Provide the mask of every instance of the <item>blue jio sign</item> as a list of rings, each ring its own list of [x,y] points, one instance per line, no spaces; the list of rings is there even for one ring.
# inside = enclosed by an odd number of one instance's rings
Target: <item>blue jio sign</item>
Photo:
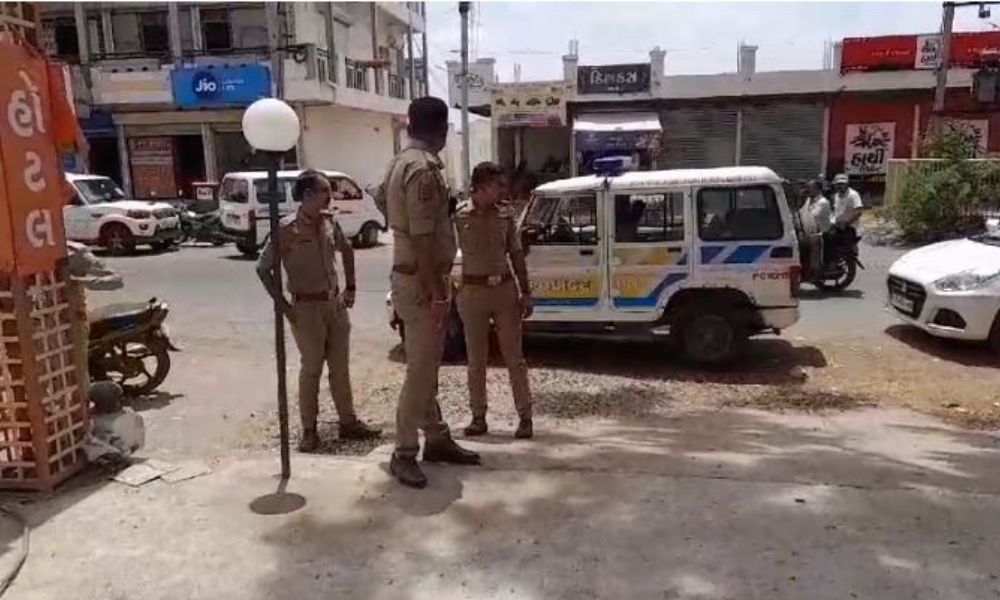
[[[264,65],[246,65],[234,67],[210,67],[177,69],[172,72],[172,85],[175,104],[185,108],[195,108],[219,106],[248,105],[258,99],[271,96],[270,70]]]

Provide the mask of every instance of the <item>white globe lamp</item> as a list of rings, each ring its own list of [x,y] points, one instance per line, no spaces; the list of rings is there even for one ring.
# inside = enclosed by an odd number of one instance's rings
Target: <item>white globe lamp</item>
[[[286,152],[295,146],[300,134],[300,123],[298,117],[293,108],[286,103],[276,98],[264,98],[254,102],[245,110],[242,120],[242,126],[245,139],[255,149],[263,151],[282,153]]]

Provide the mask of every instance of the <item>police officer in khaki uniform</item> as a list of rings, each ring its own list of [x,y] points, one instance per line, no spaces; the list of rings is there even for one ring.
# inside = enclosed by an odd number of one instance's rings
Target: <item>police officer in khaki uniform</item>
[[[279,231],[283,265],[292,302],[279,298],[291,326],[301,357],[299,380],[299,406],[303,432],[299,450],[303,452],[314,452],[320,444],[317,428],[319,386],[325,361],[328,367],[330,388],[339,418],[339,434],[341,439],[369,439],[377,437],[380,432],[365,425],[355,415],[349,372],[349,343],[350,325],[348,310],[355,302],[356,286],[353,249],[334,218],[326,212],[331,196],[331,187],[327,178],[317,171],[307,170],[298,177],[293,188],[293,197],[301,204],[297,212],[282,219]],[[276,297],[273,245],[269,241],[258,262],[257,273],[272,298]],[[336,267],[336,251],[342,254],[346,284],[341,292]]]
[[[406,377],[398,401],[396,448],[390,463],[390,472],[404,485],[417,488],[426,486],[427,478],[415,460],[419,450],[418,429],[423,429],[425,436],[424,461],[463,464],[479,464],[479,455],[461,447],[452,439],[437,402],[438,372],[442,355],[446,324],[451,303],[449,274],[456,254],[454,225],[449,208],[449,196],[442,172],[443,165],[437,155],[444,147],[448,130],[448,108],[442,100],[431,96],[413,100],[408,111],[410,145],[394,158],[377,195],[380,206],[384,206],[394,237],[391,287],[393,307],[405,326]]]
[[[516,228],[514,207],[502,200],[506,195],[505,177],[499,165],[484,161],[476,167],[471,175],[472,201],[460,208],[455,219],[462,256],[462,285],[458,300],[458,307],[463,322],[468,356],[468,385],[473,422],[464,431],[469,436],[483,435],[488,431],[487,416],[486,377],[491,319],[495,324],[500,349],[506,363],[519,422],[515,438],[532,438],[532,401],[528,382],[527,365],[522,352],[522,320],[531,315],[532,307],[524,255]],[[517,279],[516,285],[511,272],[512,266]]]

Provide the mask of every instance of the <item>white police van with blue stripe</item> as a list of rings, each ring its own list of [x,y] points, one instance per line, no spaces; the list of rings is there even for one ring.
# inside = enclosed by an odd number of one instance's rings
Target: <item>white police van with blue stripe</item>
[[[798,321],[799,249],[791,211],[786,201],[781,178],[764,167],[732,167],[715,169],[624,172],[619,168],[601,174],[555,181],[536,188],[519,221],[535,306],[534,315],[526,325],[527,334],[629,337],[670,335],[686,358],[703,365],[726,363],[736,357],[749,335],[783,330]]]

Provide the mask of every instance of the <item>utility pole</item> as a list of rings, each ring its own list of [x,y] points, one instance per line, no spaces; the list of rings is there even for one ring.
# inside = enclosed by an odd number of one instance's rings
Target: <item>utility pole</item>
[[[463,200],[467,201],[470,197],[470,164],[469,141],[469,116],[468,112],[469,96],[469,49],[468,28],[469,22],[468,15],[471,3],[467,1],[459,2],[459,10],[461,18],[461,108],[462,142],[462,171],[464,196]]]
[[[932,116],[933,120],[932,128],[935,133],[939,133],[942,125],[942,116],[945,106],[948,70],[950,64],[951,42],[955,10],[955,3],[946,1],[943,5],[943,12],[941,30],[941,51],[940,60],[937,70],[937,78]]]

